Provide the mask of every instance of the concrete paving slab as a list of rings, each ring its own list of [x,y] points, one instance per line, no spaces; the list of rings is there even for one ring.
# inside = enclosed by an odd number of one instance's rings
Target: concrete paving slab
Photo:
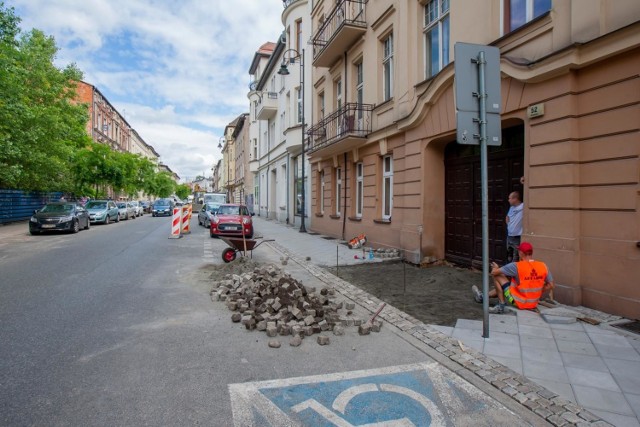
[[[492,357],[494,356],[498,356],[510,358],[521,358],[521,349],[519,345],[519,340],[517,336],[509,335],[516,339],[512,339],[510,344],[506,341],[500,341],[494,340],[493,336],[498,334],[493,334],[491,339],[485,340],[484,349],[484,353]]]
[[[593,413],[608,422],[617,427],[640,427],[640,423],[637,418],[630,416],[626,416],[605,411],[597,410],[592,410]]]
[[[489,324],[490,336],[492,332],[510,333],[513,334],[518,334],[518,322],[511,317],[505,316],[490,316]]]
[[[539,364],[543,366],[547,364],[552,365],[558,365],[563,366],[563,361],[559,351],[555,350],[549,350],[537,348],[527,348],[523,353],[523,361],[527,362],[527,361]]]
[[[536,348],[545,350],[558,351],[558,349],[555,340],[551,338],[539,338],[529,335],[523,335],[519,338],[522,347],[525,352],[527,347],[532,348]]]
[[[607,366],[604,362],[601,357],[597,356],[592,356],[573,353],[561,353],[561,356],[564,362],[564,367],[574,367],[593,371],[602,372],[610,372]]]
[[[579,385],[598,388],[612,391],[621,392],[621,390],[611,374],[607,372],[596,371],[580,368],[565,366],[565,369],[569,378],[570,383],[574,385]]]
[[[631,347],[622,347],[603,345],[596,345],[597,350],[600,355],[604,358],[620,359],[629,361],[640,362],[640,355],[637,350]]]
[[[561,364],[547,364],[539,362],[534,362],[523,358],[523,373],[527,378],[531,378],[555,381],[565,383],[569,383],[569,379],[565,369]]]
[[[428,325],[431,327],[435,329],[448,336],[452,336],[454,329],[454,327],[443,326],[439,325]]]
[[[519,324],[518,326],[520,335],[527,335],[540,338],[553,338],[551,330],[547,327],[542,328],[528,325]]]
[[[613,391],[578,385],[573,385],[573,389],[577,399],[577,403],[584,406],[589,409],[606,411],[629,416],[635,416],[635,414],[622,393]]]
[[[582,323],[580,322],[575,322],[577,323],[563,324],[560,323],[556,324],[549,324],[548,326],[553,330],[563,330],[584,331],[584,327]]]
[[[586,343],[591,343],[590,339],[586,332],[558,329],[553,329],[552,332],[556,340],[561,340],[577,342]]]
[[[461,329],[469,329],[478,331],[482,331],[483,329],[483,325],[482,321],[473,320],[465,319],[458,319],[455,325],[456,329],[460,328]]]
[[[508,357],[504,357],[499,355],[490,356],[492,359],[511,369],[521,375],[523,375],[522,361],[521,357],[515,358]]]
[[[629,393],[625,393],[625,396],[628,402],[634,411],[637,417],[640,417],[640,395],[633,394]]]
[[[574,353],[596,356],[598,353],[594,345],[590,342],[582,342],[563,340],[557,339],[556,341],[559,351],[563,352]]]

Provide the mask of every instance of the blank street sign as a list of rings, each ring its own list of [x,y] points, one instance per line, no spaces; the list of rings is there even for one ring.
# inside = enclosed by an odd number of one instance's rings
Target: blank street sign
[[[486,64],[485,69],[485,87],[487,95],[486,104],[486,113],[500,113],[501,100],[500,89],[500,53],[498,47],[457,42],[454,47],[455,92],[456,109],[459,111],[479,111],[478,98],[473,94],[478,92],[478,65],[471,59],[476,59],[481,51],[484,51]]]
[[[456,117],[457,125],[457,141],[459,144],[472,145],[480,145],[479,137],[480,131],[478,119],[480,113],[473,111],[474,112],[462,111],[457,111]],[[487,146],[501,146],[501,122],[499,114],[487,114]]]

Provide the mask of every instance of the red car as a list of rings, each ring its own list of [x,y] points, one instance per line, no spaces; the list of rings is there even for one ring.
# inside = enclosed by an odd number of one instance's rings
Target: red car
[[[252,216],[245,205],[235,204],[221,204],[216,214],[211,217],[210,226],[210,234],[211,238],[220,236],[239,237],[245,236],[247,238],[252,238],[254,233],[253,227]]]

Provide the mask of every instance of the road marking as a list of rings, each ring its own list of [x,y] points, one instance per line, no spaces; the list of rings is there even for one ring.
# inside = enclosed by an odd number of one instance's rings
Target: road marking
[[[509,410],[454,373],[434,362],[350,372],[229,385],[229,390],[235,426],[278,426],[282,425],[351,427],[358,426],[434,426],[457,425],[517,425],[524,422]]]

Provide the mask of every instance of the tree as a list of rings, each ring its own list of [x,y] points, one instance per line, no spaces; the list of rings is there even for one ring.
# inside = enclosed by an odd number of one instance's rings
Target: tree
[[[155,174],[152,185],[152,191],[149,193],[161,198],[165,198],[169,196],[174,193],[175,186],[175,182],[171,176],[168,172],[161,172]]]
[[[188,185],[184,184],[180,184],[182,185],[177,185],[175,188],[175,194],[181,199],[186,199],[188,195],[192,193],[191,189]]]
[[[88,115],[86,106],[74,103],[76,82],[82,78],[82,73],[72,64],[62,69],[56,68],[53,62],[58,49],[54,39],[35,29],[21,35],[18,25],[20,21],[12,8],[5,8],[4,3],[0,3],[0,99],[0,187],[30,190],[73,190],[71,166],[76,150],[87,145],[89,141],[85,128]]]

